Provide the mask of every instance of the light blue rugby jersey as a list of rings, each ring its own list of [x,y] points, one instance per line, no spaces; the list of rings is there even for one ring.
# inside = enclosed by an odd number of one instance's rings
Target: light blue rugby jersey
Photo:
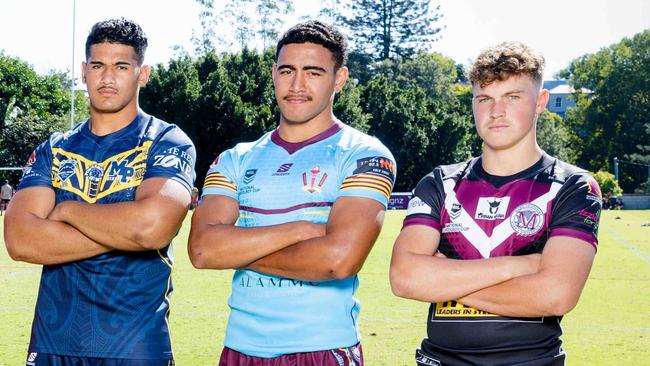
[[[326,131],[302,143],[290,143],[282,140],[277,131],[267,133],[256,142],[239,144],[221,154],[209,170],[205,181],[203,195],[224,195],[236,199],[240,205],[240,215],[237,225],[244,227],[265,226],[295,221],[307,221],[322,224],[326,223],[332,206],[337,198],[347,196],[374,199],[386,206],[395,180],[396,167],[392,154],[380,141],[338,122]],[[231,310],[224,345],[247,355],[259,357],[275,357],[283,354],[324,350],[350,346],[360,342],[357,320],[360,302],[353,297],[359,283],[357,275],[341,280],[311,282],[273,276],[249,270],[237,270],[234,275],[229,303]]]

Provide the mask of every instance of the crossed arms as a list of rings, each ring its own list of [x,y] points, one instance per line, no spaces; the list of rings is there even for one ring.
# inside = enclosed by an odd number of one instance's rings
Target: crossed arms
[[[30,187],[18,191],[12,200],[6,213],[4,237],[9,254],[15,260],[39,264],[59,264],[89,258],[112,250],[141,251],[164,248],[176,234],[187,212],[191,196],[181,183],[167,178],[148,178],[136,189],[135,200],[110,204],[92,204],[76,201],[66,201],[55,205],[55,191],[48,187]]]
[[[323,225],[300,221],[270,226],[245,228],[234,226],[239,216],[239,202],[229,197],[218,195],[208,195],[194,212],[188,246],[191,261],[196,268],[227,269],[249,269],[272,275],[304,280],[318,281],[348,278],[360,270],[380,231],[384,216],[384,206],[373,199],[350,197],[342,197],[336,200],[331,210],[327,224]]]
[[[595,254],[595,249],[584,241],[566,236],[554,236],[548,240],[542,254],[510,257],[500,257],[478,260],[454,260],[435,255],[440,239],[440,231],[424,225],[412,225],[404,228],[396,240],[391,261],[390,278],[392,289],[396,296],[433,303],[452,300],[457,300],[463,304],[499,315],[525,317],[563,315],[575,307],[588,276]]]

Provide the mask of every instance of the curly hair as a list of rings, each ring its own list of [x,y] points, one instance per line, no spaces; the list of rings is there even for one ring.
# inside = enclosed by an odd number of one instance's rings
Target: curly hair
[[[113,19],[98,22],[92,27],[91,31],[86,40],[85,48],[86,58],[88,59],[90,55],[90,49],[92,45],[108,42],[113,43],[121,44],[133,47],[137,57],[138,65],[142,65],[146,49],[148,45],[147,38],[142,29],[137,23],[123,18]]]
[[[473,85],[478,83],[482,88],[496,81],[502,81],[507,79],[512,76],[524,74],[530,76],[536,83],[542,83],[545,60],[541,53],[539,53],[521,42],[505,42],[496,46],[488,48],[481,53],[471,67],[469,75],[470,80]]]
[[[345,65],[347,61],[347,51],[348,45],[346,37],[340,32],[332,26],[316,20],[306,22],[297,24],[285,32],[278,42],[276,49],[276,61],[283,45],[292,44],[312,43],[320,45],[326,48],[330,51],[335,62],[335,70]]]

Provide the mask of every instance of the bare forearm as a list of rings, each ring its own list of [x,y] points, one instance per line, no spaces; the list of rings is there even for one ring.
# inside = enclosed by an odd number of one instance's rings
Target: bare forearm
[[[277,276],[310,281],[322,281],[347,278],[357,273],[361,268],[367,254],[366,250],[362,248],[357,248],[354,244],[335,239],[330,236],[325,236],[301,242],[266,256],[250,264],[246,268]],[[353,259],[363,255],[360,261]],[[364,253],[352,253],[356,250]]]
[[[270,226],[245,228],[227,224],[217,224],[193,223],[189,241],[189,247],[191,262],[198,268],[228,269],[233,268],[242,268],[263,257],[299,242],[324,233],[324,226],[301,221]]]
[[[69,224],[94,241],[118,250],[135,251],[158,249],[167,245],[178,230],[184,216],[172,219],[173,224],[169,225],[169,220],[164,224],[165,218],[145,201],[130,201],[111,204],[89,204],[81,202],[66,202],[56,208],[55,213],[56,218]]]
[[[60,264],[92,257],[109,251],[112,249],[93,241],[69,225],[61,222],[38,218],[30,215],[32,217],[24,217],[18,221],[8,218],[12,222],[5,226],[5,241],[10,255],[15,260],[47,265]]]
[[[526,262],[530,258],[514,257],[502,257],[474,260],[456,260],[415,253],[401,253],[394,256],[390,277],[393,290],[397,296],[428,302],[437,302],[455,300],[487,287],[495,285],[536,269],[532,262]]]

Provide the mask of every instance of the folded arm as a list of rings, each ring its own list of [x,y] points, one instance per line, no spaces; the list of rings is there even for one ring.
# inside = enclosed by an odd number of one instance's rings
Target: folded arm
[[[190,258],[194,266],[198,268],[226,269],[243,267],[265,256],[301,241],[326,234],[324,226],[303,221],[292,222],[278,225],[259,227],[238,227],[234,225],[239,217],[239,204],[236,200],[226,196],[218,195],[207,195],[195,211],[192,218],[192,225],[188,242],[188,249]]]
[[[131,201],[107,204],[92,204],[76,201],[66,201],[57,205],[50,216],[51,219],[62,221],[74,227],[86,236],[103,245],[116,249],[130,251],[138,251],[159,249],[168,245],[177,232],[186,214],[190,199],[190,194],[180,182],[166,178],[150,178],[143,181],[136,190],[135,200]]]
[[[9,255],[15,260],[38,264],[59,264],[89,258],[112,250],[92,240],[73,227],[63,222],[52,220],[48,218],[55,204],[55,193],[50,187],[30,187],[21,190],[13,197],[8,207],[4,224],[4,238]]]
[[[246,268],[273,275],[304,280],[318,281],[347,278],[359,272],[376,239],[380,232],[384,217],[384,208],[382,204],[372,199],[352,197],[341,197],[334,203],[327,222],[325,235],[300,242],[264,257],[247,266]]]
[[[595,248],[582,240],[570,237],[557,236],[549,239],[543,252],[539,272],[519,277],[478,291],[458,299],[462,303],[491,313],[509,316],[531,317],[540,316],[559,316],[565,314],[575,307],[588,277],[595,255]]]
[[[390,270],[390,279],[392,291],[396,296],[433,303],[459,299],[481,289],[498,284],[523,275],[536,272],[538,268],[540,258],[539,254],[515,257],[499,257],[486,259],[468,260],[460,260],[444,258],[434,256],[440,241],[440,231],[424,225],[412,225],[404,228],[399,235],[394,246]]]

